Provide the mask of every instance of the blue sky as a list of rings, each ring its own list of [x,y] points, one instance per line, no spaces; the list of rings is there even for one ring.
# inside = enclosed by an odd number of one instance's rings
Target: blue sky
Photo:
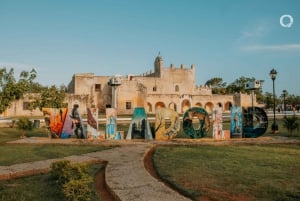
[[[194,63],[196,67],[196,81],[198,85],[202,85],[208,80],[214,77],[221,77],[225,82],[230,83],[241,76],[254,77],[259,80],[264,80],[263,91],[272,92],[272,82],[269,76],[270,69],[274,68],[279,72],[275,84],[277,96],[284,89],[293,94],[300,96],[300,1],[296,0],[153,0],[61,0],[0,0],[0,67],[14,67],[17,77],[19,71],[34,68],[38,71],[38,82],[45,85],[54,85],[68,84],[75,73],[95,73],[95,75],[134,74],[140,74],[153,69],[153,61],[160,51],[166,66],[183,64],[187,67]],[[287,14],[293,17],[293,23],[290,28],[282,27],[280,23],[280,16]],[[284,18],[283,23],[287,24],[290,19]]]

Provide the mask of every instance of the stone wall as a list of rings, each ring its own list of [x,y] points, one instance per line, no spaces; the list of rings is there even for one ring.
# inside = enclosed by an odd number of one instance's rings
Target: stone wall
[[[229,111],[231,106],[252,106],[252,100],[251,95],[237,93],[232,95],[218,95],[212,94],[212,89],[208,86],[195,85],[195,68],[194,64],[187,68],[181,63],[180,67],[176,67],[172,64],[168,67],[164,67],[163,60],[159,55],[155,60],[154,65],[154,73],[151,69],[149,73],[144,73],[140,75],[135,75],[131,74],[117,78],[121,80],[121,86],[112,86],[109,82],[113,76],[97,76],[92,73],[84,73],[74,74],[68,86],[68,93],[65,101],[68,103],[68,108],[72,108],[73,104],[78,103],[81,114],[86,114],[86,107],[97,107],[100,113],[105,113],[105,109],[114,106],[114,95],[117,94],[116,102],[118,114],[132,114],[135,107],[145,107],[148,113],[155,113],[155,109],[161,107],[171,108],[181,114],[191,107],[201,107],[210,112],[216,107],[221,107],[224,112]],[[34,110],[30,111],[23,108],[25,102],[29,100],[25,99],[13,103],[4,114],[6,116],[15,116],[32,115],[37,116],[42,114],[39,110]],[[258,105],[254,96],[254,105]]]

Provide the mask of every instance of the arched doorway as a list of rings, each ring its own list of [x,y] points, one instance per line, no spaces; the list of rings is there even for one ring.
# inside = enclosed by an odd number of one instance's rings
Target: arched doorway
[[[182,113],[183,113],[188,109],[191,107],[190,101],[185,99],[185,100],[182,101],[181,107],[182,109]]]
[[[225,103],[225,110],[228,110],[226,111],[231,110],[232,105],[233,104],[229,101]]]
[[[204,108],[207,112],[208,113],[212,113],[213,105],[213,103],[209,102],[208,101],[205,105],[205,108]]]
[[[155,105],[155,110],[159,108],[166,108],[164,103],[162,102],[157,102]]]
[[[151,103],[147,102],[147,109],[146,107],[147,112],[152,113],[152,107]]]
[[[175,111],[177,111],[177,105],[173,102],[172,101],[169,105],[169,108]]]

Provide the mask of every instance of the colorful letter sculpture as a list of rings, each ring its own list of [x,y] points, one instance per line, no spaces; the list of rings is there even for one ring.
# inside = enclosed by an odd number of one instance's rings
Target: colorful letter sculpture
[[[208,113],[203,108],[195,107],[191,107],[193,108],[189,108],[184,114],[183,119],[183,128],[184,132],[192,138],[201,138],[207,135],[208,132],[210,128],[210,124],[209,117]],[[193,119],[197,119],[197,120],[199,124],[198,128],[195,129],[193,123]]]
[[[174,138],[178,133],[180,129],[180,124],[179,117],[178,113],[171,109],[163,108],[161,108],[156,110],[155,130],[155,139],[158,140],[169,140]],[[167,129],[166,127],[166,119],[169,119],[171,124]]]
[[[117,113],[116,109],[112,108],[106,108],[106,139],[111,140],[113,140],[118,139],[117,132]]]
[[[66,110],[68,111],[63,124],[63,128],[61,134],[61,136],[59,137],[64,138],[68,138],[72,136],[73,134],[74,136],[73,125],[73,121],[71,117],[71,113],[70,110]]]
[[[42,110],[44,114],[45,118],[46,127],[47,127],[49,131],[52,138],[60,138],[62,133],[63,128],[65,121],[67,113],[67,108],[43,108]]]
[[[74,104],[72,110],[70,117],[73,119],[73,124],[74,134],[78,137],[76,138],[82,139],[86,139],[87,137],[86,131],[84,126],[82,118],[79,112],[79,106],[78,104]]]
[[[98,130],[98,109],[96,108],[87,108],[87,138],[90,139],[101,139],[100,132]],[[104,140],[104,137],[103,138]]]
[[[258,137],[264,134],[266,131],[268,127],[268,118],[266,113],[262,108],[256,107],[246,107],[248,108],[243,108],[243,113],[244,123],[243,127],[244,137],[249,138],[253,138]]]
[[[134,111],[131,123],[127,134],[126,139],[153,139],[150,127],[145,110],[143,107],[138,107],[134,109]]]
[[[242,113],[242,109],[241,107],[233,106],[231,108],[231,120],[230,133],[231,137],[242,137],[243,127]]]
[[[213,125],[213,130],[212,135],[213,139],[225,139],[225,137],[223,131],[222,122],[223,122],[222,118],[223,120],[222,113],[222,108],[218,107],[219,108],[214,108],[213,111],[212,115]]]

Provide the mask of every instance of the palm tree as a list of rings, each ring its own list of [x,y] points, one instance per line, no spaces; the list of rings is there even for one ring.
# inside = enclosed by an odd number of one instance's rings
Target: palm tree
[[[284,116],[283,121],[283,125],[288,131],[290,135],[290,137],[295,129],[299,130],[299,124],[298,119],[296,115],[294,115],[290,117],[286,116]]]

